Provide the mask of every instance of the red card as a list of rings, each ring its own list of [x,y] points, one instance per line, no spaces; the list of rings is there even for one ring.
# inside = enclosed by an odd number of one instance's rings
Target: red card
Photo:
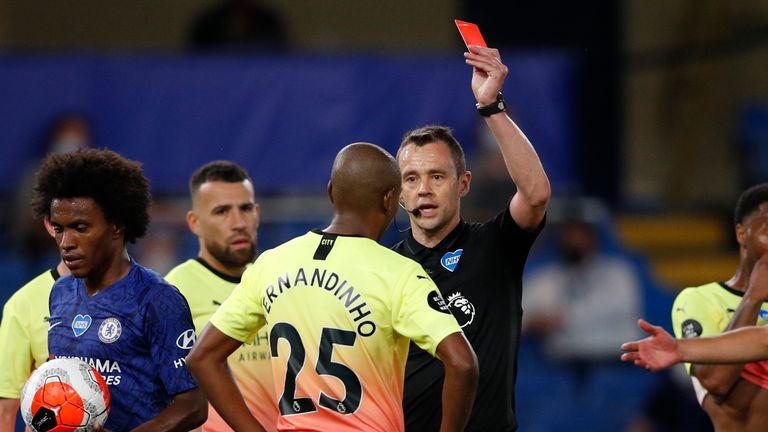
[[[459,20],[454,20],[457,27],[467,47],[471,45],[475,45],[483,47],[487,47],[487,45],[483,38],[477,25],[476,24]]]

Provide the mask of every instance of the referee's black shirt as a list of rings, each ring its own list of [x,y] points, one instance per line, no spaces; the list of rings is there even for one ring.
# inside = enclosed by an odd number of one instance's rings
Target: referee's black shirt
[[[477,355],[480,373],[478,391],[466,431],[513,431],[518,428],[514,410],[514,386],[517,369],[516,359],[519,343],[521,315],[522,272],[531,246],[544,225],[544,220],[534,232],[522,230],[512,218],[508,208],[486,223],[469,223],[462,221],[446,238],[433,248],[427,248],[416,241],[410,231],[407,238],[394,246],[394,250],[420,263],[437,285]],[[404,399],[405,430],[411,432],[439,431],[441,416],[441,395],[444,370],[441,362],[411,343],[406,369]]]

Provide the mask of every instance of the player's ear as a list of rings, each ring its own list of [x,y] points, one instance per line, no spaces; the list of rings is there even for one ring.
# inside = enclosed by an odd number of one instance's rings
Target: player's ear
[[[50,222],[50,218],[47,214],[43,219],[44,226],[46,230],[51,237],[55,237],[55,231],[53,227]]]
[[[119,238],[124,234],[125,228],[124,226],[113,224],[112,227],[112,238],[115,239]]]
[[[256,217],[256,225],[257,229],[260,224],[260,217],[261,209],[259,204],[257,203],[256,202],[254,206],[254,210]]]
[[[385,214],[389,214],[393,209],[396,209],[397,205],[400,201],[400,195],[396,188],[392,188],[387,191],[383,196],[382,203],[383,209]]]
[[[327,193],[331,203],[334,203],[334,200],[332,191],[333,187],[332,186],[332,181],[331,183],[330,179],[327,185]]]
[[[745,247],[747,242],[747,230],[745,226],[741,224],[737,224],[735,228],[736,239],[740,247]]]
[[[198,227],[199,219],[198,217],[193,210],[189,210],[186,215],[186,219],[188,226],[190,230],[193,234],[198,235]]]

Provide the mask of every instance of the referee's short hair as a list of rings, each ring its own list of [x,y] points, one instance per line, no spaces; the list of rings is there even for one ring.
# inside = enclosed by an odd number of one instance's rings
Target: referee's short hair
[[[397,153],[398,162],[403,148],[411,143],[417,146],[422,146],[439,141],[443,142],[449,147],[457,176],[463,174],[466,170],[466,161],[464,152],[460,144],[453,134],[451,128],[437,125],[428,125],[410,131],[405,133]]]
[[[737,202],[734,214],[734,221],[735,225],[742,224],[745,218],[752,214],[761,204],[768,202],[768,183],[762,183],[753,186],[744,191],[739,198]]]

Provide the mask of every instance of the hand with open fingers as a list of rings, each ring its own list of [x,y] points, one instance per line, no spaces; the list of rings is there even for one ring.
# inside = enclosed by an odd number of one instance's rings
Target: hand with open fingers
[[[667,332],[661,326],[655,326],[641,319],[637,322],[641,329],[651,336],[639,341],[630,342],[623,344],[621,348],[625,353],[621,355],[621,360],[626,361],[632,361],[637,366],[650,371],[658,371],[669,367],[681,361],[681,356],[679,352],[677,340]]]
[[[487,48],[474,45],[470,45],[470,51],[464,53],[465,58],[465,62],[473,67],[473,73],[471,83],[472,90],[479,105],[484,106],[493,103],[496,99],[503,86],[504,81],[508,73],[508,68],[502,63],[499,51],[494,48]]]

